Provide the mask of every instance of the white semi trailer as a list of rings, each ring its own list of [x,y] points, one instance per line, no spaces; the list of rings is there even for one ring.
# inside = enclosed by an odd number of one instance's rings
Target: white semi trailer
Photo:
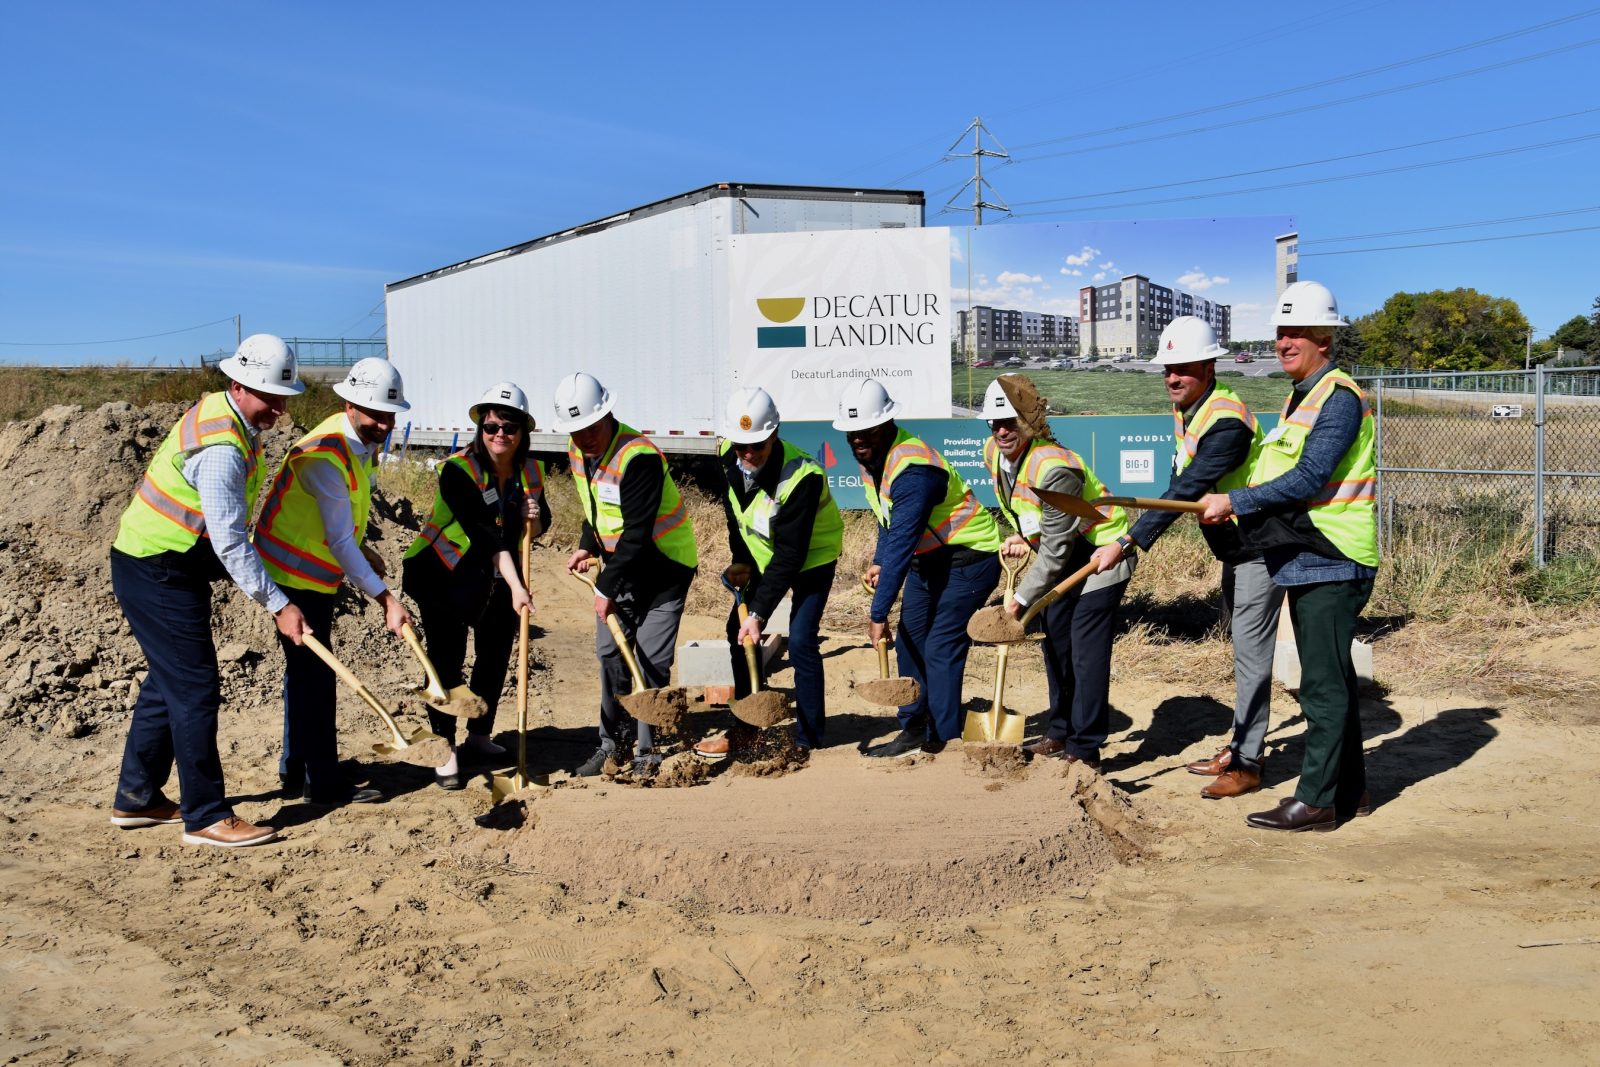
[[[594,374],[618,396],[618,414],[670,452],[712,452],[718,420],[730,391],[727,245],[734,235],[922,227],[925,200],[921,192],[723,183],[695,190],[386,285],[389,355],[406,379],[410,444],[446,445],[473,432],[466,412],[491,383],[512,379],[527,391],[541,429],[549,428],[551,396],[560,377],[577,369]],[[540,432],[531,441],[536,450],[564,450],[565,436]]]

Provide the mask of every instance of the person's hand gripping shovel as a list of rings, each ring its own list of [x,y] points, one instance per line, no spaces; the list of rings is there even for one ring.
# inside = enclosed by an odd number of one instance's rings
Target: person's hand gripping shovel
[[[531,607],[520,612],[517,663],[517,727],[518,731],[517,760],[514,773],[509,776],[498,774],[491,776],[492,803],[497,805],[517,794],[534,787],[547,787],[549,783],[541,778],[530,778],[527,772],[527,742],[528,734],[527,715],[529,699],[529,662],[528,653]],[[521,542],[523,587],[527,589],[531,584],[531,548],[533,520],[525,520],[524,532]]]

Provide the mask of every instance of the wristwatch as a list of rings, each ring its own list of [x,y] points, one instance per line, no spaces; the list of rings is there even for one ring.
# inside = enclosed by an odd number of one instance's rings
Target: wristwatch
[[[1124,557],[1130,557],[1138,551],[1138,544],[1132,539],[1131,535],[1125,534],[1116,539],[1116,542],[1122,550]]]

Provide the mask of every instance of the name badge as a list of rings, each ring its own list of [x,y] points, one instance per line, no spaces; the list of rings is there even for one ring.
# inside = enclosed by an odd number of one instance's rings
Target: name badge
[[[601,482],[596,485],[595,489],[597,498],[603,502],[611,504],[620,505],[620,484],[608,482]]]
[[[1019,516],[1020,532],[1024,537],[1032,537],[1041,533],[1041,526],[1039,516],[1030,512]]]
[[[1286,422],[1276,426],[1264,436],[1263,443],[1267,443],[1276,441],[1282,437],[1288,428]]]
[[[484,503],[488,505],[495,504],[499,499],[499,495],[496,487],[491,486],[483,491],[482,496]]]
[[[767,509],[763,508],[750,513],[750,525],[754,533],[761,537],[770,539],[770,514]]]

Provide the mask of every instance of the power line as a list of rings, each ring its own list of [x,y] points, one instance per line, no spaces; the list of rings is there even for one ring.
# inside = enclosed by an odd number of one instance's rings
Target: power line
[[[1455,73],[1323,102],[1197,127],[1144,137],[1013,159],[1012,165],[1065,156],[1075,156],[1237,127],[1289,116],[1298,115],[1444,83],[1491,71],[1510,67],[1600,44],[1600,38],[1591,38],[1544,51]]]
[[[76,342],[28,342],[0,341],[0,345],[20,347],[67,347],[93,345],[115,344],[164,337],[193,331],[225,323],[235,323],[235,317],[230,315],[222,319],[185,328],[146,335],[114,339]]]
[[[1595,226],[1575,227],[1551,230],[1443,241],[1318,252],[1300,253],[1302,258],[1313,256],[1335,256],[1394,250],[1437,247],[1547,236],[1600,230],[1600,224]]]
[[[1600,205],[1541,213],[1501,218],[1380,232],[1368,234],[1298,240],[1299,246],[1314,245],[1366,240],[1475,227],[1487,226],[1588,213],[1600,211]]]
[[[1015,217],[1068,214],[1174,203],[1317,185],[1432,168],[1499,157],[1600,139],[1600,131],[1573,137],[1440,160],[1409,164],[1360,172],[1231,190],[1141,201],[1099,205],[1081,208],[1072,208],[1043,212],[1017,212]]]
[[[1600,8],[1592,8],[1583,12],[1419,56],[1339,76],[1220,104],[1082,133],[1052,138],[1016,146],[1019,152],[1051,144],[1106,135],[1193,117],[1335,85],[1407,67],[1488,46],[1600,14]]]
[[[1490,128],[1400,145],[1308,161],[1214,176],[1100,192],[1017,202],[1018,207],[1091,199],[1193,185],[1263,174],[1279,172],[1385,154],[1492,134],[1599,112],[1600,106],[1573,112]]]

